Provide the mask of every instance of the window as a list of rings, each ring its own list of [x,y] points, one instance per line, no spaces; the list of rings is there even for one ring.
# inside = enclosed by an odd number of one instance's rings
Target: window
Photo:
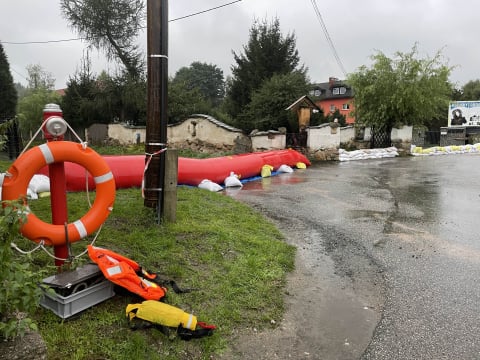
[[[332,93],[333,95],[337,95],[342,94],[342,95],[346,93],[346,89],[347,88],[343,87],[332,88]]]
[[[336,109],[335,110],[335,106],[336,105],[332,104],[330,106],[330,112],[334,112]]]
[[[321,90],[320,89],[316,89],[314,95],[315,96],[320,96],[321,94]]]
[[[350,108],[350,107],[348,103],[344,103],[342,106],[342,110],[349,110]]]

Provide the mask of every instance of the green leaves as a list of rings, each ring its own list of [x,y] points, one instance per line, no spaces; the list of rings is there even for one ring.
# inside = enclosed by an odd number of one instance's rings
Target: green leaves
[[[13,259],[12,252],[10,245],[12,240],[17,237],[20,224],[26,221],[26,214],[23,202],[15,201],[4,201],[0,216],[0,236],[3,241],[0,244],[0,260],[2,265],[0,269],[0,316],[3,320],[0,324],[0,338],[9,338],[19,336],[23,336],[28,329],[36,329],[36,326],[28,316],[36,309],[43,293],[41,288],[37,285],[42,272],[35,273],[31,271],[29,262],[19,262]]]
[[[362,66],[348,77],[348,82],[355,90],[355,114],[358,121],[368,125],[389,127],[407,125],[422,124],[436,117],[441,116],[446,110],[451,92],[451,85],[447,82],[452,68],[444,64],[440,51],[432,58],[418,58],[418,52],[416,44],[409,53],[396,52],[392,59],[381,52],[376,53],[371,57],[373,62],[371,67]]]
[[[300,59],[296,47],[296,40],[294,34],[289,34],[285,37],[281,35],[279,20],[275,19],[270,25],[266,22],[255,22],[250,31],[250,36],[248,44],[244,48],[244,53],[238,54],[234,53],[234,59],[237,65],[232,67],[233,78],[229,84],[228,94],[227,109],[230,116],[235,117],[243,111],[245,107],[253,100],[254,92],[260,89],[266,81],[275,75],[282,75],[297,72],[301,73],[305,78],[305,70],[303,66],[299,66]],[[244,128],[240,123],[237,127]],[[289,100],[292,102],[297,98],[293,98]]]
[[[14,117],[15,113],[15,109],[17,102],[17,92],[14,86],[13,79],[12,74],[11,76],[10,68],[7,57],[4,51],[2,44],[0,42],[0,121],[7,120]]]
[[[238,121],[242,124],[242,128],[248,131],[255,129],[264,130],[276,129],[283,126],[290,127],[290,118],[293,114],[286,109],[292,102],[307,92],[307,83],[304,74],[300,72],[295,72],[287,74],[277,74],[266,80],[258,90],[253,93],[251,101],[245,108],[243,112],[239,114]]]
[[[212,106],[218,106],[221,102],[225,94],[225,83],[223,73],[223,71],[215,65],[203,63],[195,61],[188,67],[183,67],[177,71],[172,81],[172,85],[183,84],[187,90],[198,89],[204,99]]]

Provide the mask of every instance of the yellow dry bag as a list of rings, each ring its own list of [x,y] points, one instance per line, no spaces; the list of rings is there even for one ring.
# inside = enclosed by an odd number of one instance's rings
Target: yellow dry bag
[[[138,304],[129,304],[126,308],[126,315],[130,323],[132,324],[136,318],[148,322],[149,326],[153,326],[157,325],[177,328],[177,332],[182,339],[187,340],[193,338],[197,338],[205,336],[210,336],[215,328],[215,326],[206,324],[201,322],[198,322],[196,316],[185,312],[178,308],[165,303],[153,300],[148,300]],[[197,324],[201,328],[197,330]]]

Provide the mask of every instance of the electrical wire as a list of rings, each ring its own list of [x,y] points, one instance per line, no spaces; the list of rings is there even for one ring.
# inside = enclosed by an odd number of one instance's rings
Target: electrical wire
[[[172,22],[195,16],[198,15],[215,10],[231,5],[232,5],[235,3],[242,1],[243,0],[236,0],[229,3],[228,3],[215,7],[205,10],[201,11],[177,18],[168,21],[171,22]]]
[[[315,11],[317,17],[320,23],[325,36],[328,43],[332,51],[337,63],[345,77],[347,76],[347,73],[339,56],[332,40],[330,36],[327,28],[320,12],[317,5],[316,0],[311,0],[311,2]]]
[[[88,40],[88,38],[71,38],[67,39],[48,40],[42,41],[30,41],[18,42],[4,41],[0,41],[2,44],[15,45],[20,45],[41,44],[56,43],[76,41],[84,40]],[[232,5],[243,0],[236,0],[231,2],[201,11],[187,15],[172,19],[168,21],[169,23],[188,18],[202,14],[222,8],[228,6]],[[147,27],[142,27],[139,29],[144,29]]]

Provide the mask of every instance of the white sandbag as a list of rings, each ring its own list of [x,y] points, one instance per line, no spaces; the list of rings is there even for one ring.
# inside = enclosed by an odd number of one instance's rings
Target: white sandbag
[[[36,200],[38,199],[38,195],[36,191],[35,193],[31,188],[27,188],[27,198],[31,199],[32,200]]]
[[[28,187],[34,192],[37,193],[46,192],[50,191],[50,184],[49,177],[45,175],[37,174],[35,174],[32,178],[30,182]]]
[[[236,174],[234,172],[230,172],[230,176],[226,177],[224,181],[225,188],[226,187],[242,187],[243,185]]]
[[[221,186],[218,184],[207,179],[203,179],[198,186],[198,188],[205,189],[210,191],[217,192],[223,190],[222,186]]]
[[[285,164],[283,164],[278,168],[277,172],[284,173],[292,173],[294,170],[289,166]]]
[[[342,149],[339,150],[339,160],[342,161],[358,160],[387,158],[399,156],[399,154],[395,146],[383,149],[368,149],[356,150],[348,152]],[[415,148],[411,148],[411,151],[417,152]]]

